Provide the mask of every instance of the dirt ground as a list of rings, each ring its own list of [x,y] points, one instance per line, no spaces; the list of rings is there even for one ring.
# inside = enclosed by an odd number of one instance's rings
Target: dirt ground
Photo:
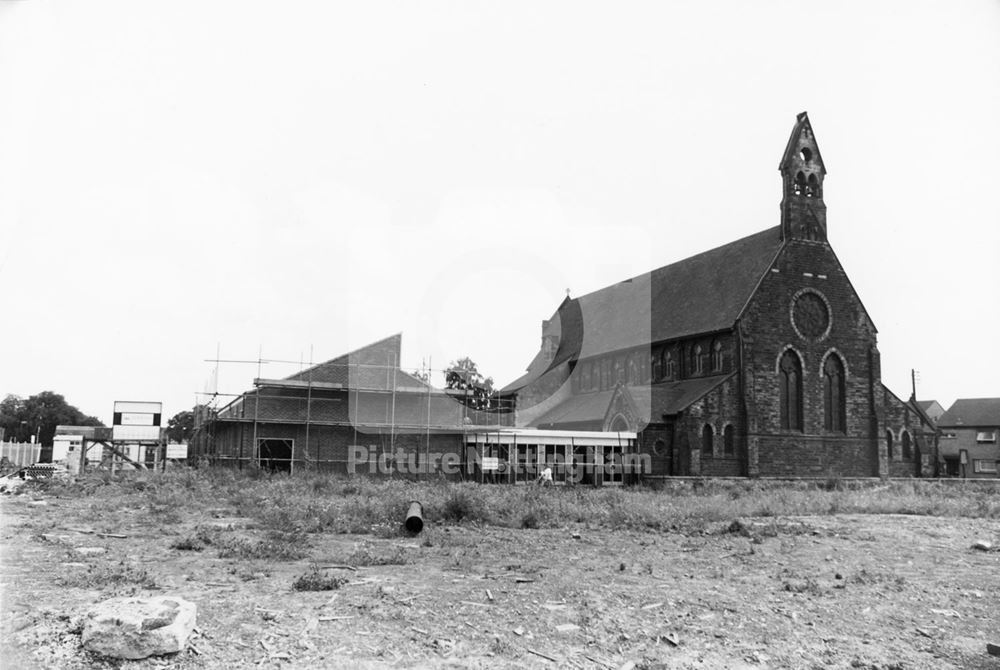
[[[228,518],[224,509],[157,527],[145,515],[124,513],[82,524],[70,501],[33,494],[0,498],[2,545],[2,656],[4,668],[129,668],[512,667],[623,668],[1000,668],[1000,658],[986,654],[986,642],[1000,643],[1000,552],[973,549],[977,539],[1000,545],[1000,521],[892,515],[839,515],[818,517],[747,519],[694,534],[618,530],[574,524],[553,531],[431,523],[419,536],[381,538],[371,535],[313,535],[308,559],[282,562],[224,559],[211,544],[199,552],[170,548],[180,538],[208,525],[220,536],[253,536],[259,532],[248,519]],[[199,624],[186,652],[140,661],[104,661],[80,648],[81,619],[90,606],[114,595],[176,595],[197,604]],[[347,555],[372,557],[371,563],[405,561],[401,564],[325,568],[322,573],[347,579],[334,591],[295,591],[290,585],[313,565],[341,565]],[[149,579],[94,586],[87,576],[123,561],[146,568]],[[98,535],[113,525],[116,537]]]

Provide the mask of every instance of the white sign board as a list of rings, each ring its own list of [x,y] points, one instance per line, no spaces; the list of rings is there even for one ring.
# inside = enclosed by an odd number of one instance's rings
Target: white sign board
[[[168,444],[166,447],[166,458],[176,460],[187,459],[188,446],[185,442],[181,444]]]
[[[499,457],[483,457],[481,466],[483,471],[495,471],[499,469]]]
[[[129,440],[144,441],[158,441],[160,437],[160,427],[154,426],[113,426],[112,433],[112,439],[115,441]]]

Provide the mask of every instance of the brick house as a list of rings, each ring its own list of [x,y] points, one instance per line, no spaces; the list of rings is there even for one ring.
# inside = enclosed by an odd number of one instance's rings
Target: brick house
[[[942,474],[961,478],[997,478],[1000,473],[1000,398],[980,398],[976,399],[959,399],[938,419],[939,435],[939,452]]]
[[[651,457],[654,474],[728,476],[928,476],[935,473],[934,428],[914,401],[903,401],[882,385],[875,326],[828,240],[824,184],[826,169],[809,120],[804,112],[799,115],[779,164],[782,186],[780,225],[560,304],[551,318],[542,322],[542,347],[522,376],[500,391],[516,410],[516,425],[540,428],[639,432],[639,447]]]

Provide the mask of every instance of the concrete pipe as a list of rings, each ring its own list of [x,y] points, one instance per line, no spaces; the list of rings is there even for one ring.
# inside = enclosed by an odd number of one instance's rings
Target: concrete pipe
[[[423,527],[422,512],[422,505],[417,501],[412,501],[406,516],[404,527],[411,533],[415,534],[420,533]]]

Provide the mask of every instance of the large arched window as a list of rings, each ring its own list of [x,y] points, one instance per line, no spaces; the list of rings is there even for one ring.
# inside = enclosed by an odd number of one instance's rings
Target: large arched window
[[[890,430],[886,430],[885,435],[886,444],[887,450],[887,456],[890,461],[893,457],[893,434]]]
[[[734,429],[731,424],[727,424],[724,429],[723,433],[724,447],[724,455],[731,456],[735,454],[734,434]]]
[[[802,367],[798,355],[790,349],[785,351],[780,360],[779,371],[780,420],[782,429],[803,430],[802,391]]]
[[[846,432],[846,412],[844,368],[843,364],[838,355],[832,354],[826,360],[823,367],[824,383],[824,401],[825,417],[824,426],[826,430],[831,431]]]
[[[901,438],[901,454],[903,459],[908,459],[912,458],[911,443],[911,439],[910,435],[907,431],[903,431]]]
[[[703,428],[702,435],[702,453],[707,456],[711,456],[713,452],[714,431],[711,425],[706,424]]]
[[[712,350],[712,369],[716,372],[721,372],[723,368],[722,345],[720,341],[716,340],[713,345]]]

